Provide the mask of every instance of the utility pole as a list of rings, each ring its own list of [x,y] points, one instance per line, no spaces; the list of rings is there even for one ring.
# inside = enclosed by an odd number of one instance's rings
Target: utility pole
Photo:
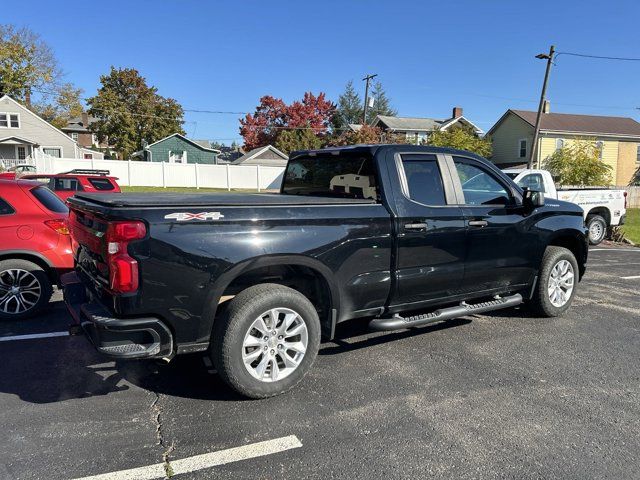
[[[528,167],[529,169],[533,168],[533,162],[537,152],[541,118],[546,98],[546,92],[550,70],[552,64],[555,51],[555,48],[552,44],[549,51],[549,54],[540,54],[536,55],[536,58],[541,59],[546,59],[547,61],[546,69],[539,104],[534,131],[533,142],[531,148],[531,152],[528,163]],[[538,168],[540,162],[536,162]]]
[[[361,79],[366,82],[365,92],[364,103],[363,116],[362,125],[366,125],[367,112],[368,108],[368,99],[369,83],[373,78],[377,77],[377,74],[370,74]]]

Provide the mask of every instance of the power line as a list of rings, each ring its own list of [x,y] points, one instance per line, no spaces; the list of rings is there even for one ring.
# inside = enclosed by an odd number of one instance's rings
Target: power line
[[[566,55],[586,58],[601,59],[607,60],[624,61],[640,61],[640,58],[626,57],[604,56],[588,54],[584,54],[571,52],[556,52],[555,58],[561,55]]]

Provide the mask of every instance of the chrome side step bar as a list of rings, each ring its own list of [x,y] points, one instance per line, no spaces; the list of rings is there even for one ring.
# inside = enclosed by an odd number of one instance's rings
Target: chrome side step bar
[[[515,306],[521,304],[524,298],[519,294],[515,294],[507,297],[499,297],[492,300],[474,304],[463,302],[458,306],[439,309],[433,312],[406,317],[396,314],[392,317],[382,318],[376,318],[370,321],[369,328],[376,331],[387,331],[421,326],[436,322],[457,318],[467,315],[481,313]]]

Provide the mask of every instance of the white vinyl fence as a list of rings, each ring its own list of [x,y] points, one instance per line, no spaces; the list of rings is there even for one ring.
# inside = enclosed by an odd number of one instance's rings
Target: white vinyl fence
[[[258,166],[190,164],[155,162],[62,158],[47,156],[38,157],[35,162],[38,173],[58,173],[78,169],[92,169],[109,170],[110,174],[118,178],[118,184],[122,186],[188,187],[197,188],[241,189],[270,190],[279,190],[285,167]]]
[[[626,187],[620,187],[627,191],[627,204],[628,208],[640,208],[640,186],[628,186]]]

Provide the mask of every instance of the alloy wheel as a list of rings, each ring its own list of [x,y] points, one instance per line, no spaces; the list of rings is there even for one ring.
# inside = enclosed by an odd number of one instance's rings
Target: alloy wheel
[[[575,276],[572,264],[567,260],[563,259],[556,263],[552,269],[549,277],[548,290],[549,299],[555,307],[562,307],[570,300],[574,285]]]
[[[307,326],[303,318],[296,312],[287,308],[274,308],[264,313],[254,320],[245,335],[242,347],[242,359],[246,369],[253,377],[263,382],[274,382],[284,379],[296,370],[304,358],[308,343],[308,333]]]
[[[15,315],[23,313],[34,307],[38,302],[42,293],[42,288],[40,282],[31,272],[21,269],[10,269],[0,272],[0,311],[10,315]]]

